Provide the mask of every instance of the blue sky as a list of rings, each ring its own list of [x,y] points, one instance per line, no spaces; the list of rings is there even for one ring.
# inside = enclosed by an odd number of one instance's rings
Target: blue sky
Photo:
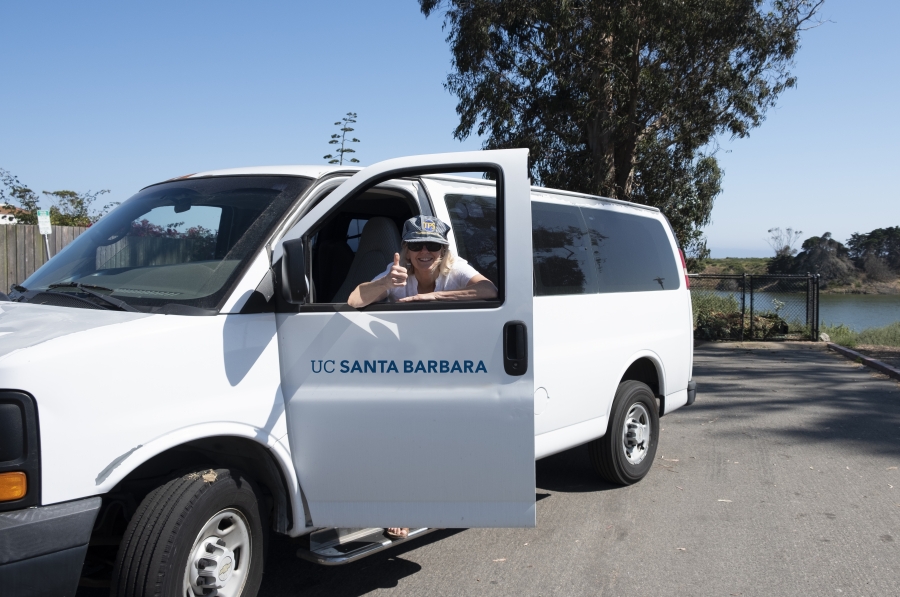
[[[113,201],[125,199],[146,184],[199,170],[264,164],[323,163],[334,121],[350,110],[359,113],[357,156],[366,164],[401,155],[479,149],[479,139],[453,140],[456,101],[442,87],[451,64],[440,18],[424,19],[415,0],[393,1],[302,2],[0,2],[0,55],[4,56],[0,95],[0,165],[36,190],[110,190]],[[722,139],[719,157],[726,173],[707,234],[714,257],[769,255],[766,230],[777,225],[803,230],[804,237],[829,231],[839,240],[879,227],[900,225],[900,197],[889,173],[898,157],[896,146],[900,125],[893,115],[900,93],[895,60],[900,54],[895,24],[900,16],[900,2],[828,0],[822,15],[833,21],[804,34],[795,70],[799,87],[786,93],[764,123],[745,140]]]

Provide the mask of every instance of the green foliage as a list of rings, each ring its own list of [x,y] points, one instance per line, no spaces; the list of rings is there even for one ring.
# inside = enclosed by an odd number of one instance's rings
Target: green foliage
[[[693,290],[691,294],[692,308],[695,318],[702,312],[740,313],[740,306],[734,295],[721,295],[714,292],[706,292]]]
[[[780,253],[767,261],[766,268],[766,272],[772,274],[792,274],[796,273],[796,266],[794,257],[790,254],[786,253]]]
[[[822,323],[820,327],[820,332],[827,333],[833,343],[851,348],[861,345],[890,346],[900,347],[900,320],[884,327],[876,328],[869,328],[857,333],[842,323],[837,325]]]
[[[95,192],[76,193],[70,190],[62,190],[53,192],[43,191],[42,194],[53,202],[49,210],[52,225],[71,226],[89,226],[97,221],[119,202],[108,203],[98,210],[93,209],[93,203],[101,196],[110,192],[108,189]],[[7,170],[0,169],[0,203],[11,199],[19,204],[15,215],[20,224],[37,224],[37,212],[40,207],[40,196],[23,184]]]
[[[886,282],[892,280],[895,276],[884,259],[873,254],[865,255],[862,265],[868,280],[879,282]]]
[[[37,212],[39,208],[39,196],[32,190],[20,182],[18,178],[5,169],[0,169],[0,202],[5,203],[11,200],[18,204],[15,215],[19,223],[37,225]]]
[[[876,229],[866,234],[853,233],[847,243],[849,256],[859,264],[865,263],[868,258],[878,258],[894,269],[900,270],[900,226]]]
[[[45,191],[42,193],[54,202],[49,211],[52,225],[69,226],[81,226],[88,227],[97,221],[118,203],[110,203],[104,206],[98,211],[92,210],[92,205],[98,197],[111,192],[107,189],[95,192],[89,191],[81,194],[68,190],[49,192]]]
[[[333,134],[328,144],[340,144],[340,148],[335,150],[335,154],[328,154],[322,157],[327,160],[329,164],[337,164],[342,165],[345,158],[345,154],[355,153],[355,150],[346,146],[347,143],[358,143],[361,141],[354,137],[350,139],[346,138],[347,133],[354,131],[349,125],[356,123],[357,114],[350,112],[340,121],[334,122],[335,126],[340,126],[340,134]],[[359,163],[360,160],[354,158],[346,158],[349,163]]]
[[[729,257],[727,258],[709,258],[703,261],[704,268],[699,273],[714,273],[730,275],[734,275],[751,274],[755,275],[767,273],[767,267],[769,260],[765,258],[737,258]]]
[[[831,342],[850,348],[857,346],[858,334],[844,324],[828,324],[822,322],[819,329],[820,333],[828,334]]]
[[[830,283],[841,285],[851,283],[854,272],[854,266],[848,255],[848,249],[841,243],[833,239],[830,232],[826,232],[820,237],[816,236],[806,239],[802,246],[803,251],[795,257],[795,271],[802,273],[815,273],[820,275],[822,281],[826,286]]]
[[[459,124],[453,135],[463,140],[473,133],[485,137],[484,148],[529,147],[532,179],[539,184],[660,206],[673,223],[677,237],[689,256],[705,258],[706,248],[699,231],[709,220],[714,199],[721,191],[722,170],[708,150],[720,134],[743,137],[760,124],[781,93],[796,83],[789,70],[799,46],[799,35],[821,6],[821,0],[686,0],[675,4],[670,0],[577,1],[543,0],[418,0],[426,17],[442,11],[454,60],[445,88],[458,97]]]
[[[768,261],[767,272],[774,274],[793,274],[820,273],[823,288],[832,285],[844,286],[852,283],[858,288],[863,287],[861,275],[865,271],[865,280],[872,282],[892,282],[900,272],[900,226],[877,229],[865,234],[854,233],[845,245],[833,239],[830,233],[807,238],[802,245],[802,251],[798,255],[792,246],[801,233],[788,228],[783,231],[779,228],[769,229],[771,239],[769,243],[775,251],[775,256]]]
[[[712,292],[692,291],[692,307],[694,318],[694,338],[702,340],[735,340],[741,338],[741,328],[743,322],[743,336],[745,340],[766,340],[789,333],[790,327],[785,319],[779,313],[785,304],[775,300],[773,311],[754,314],[751,321],[750,313],[745,314],[742,321],[740,305],[733,295],[722,295]]]
[[[858,344],[868,345],[889,346],[900,346],[900,321],[898,321],[880,328],[869,328],[864,330],[858,334]]]

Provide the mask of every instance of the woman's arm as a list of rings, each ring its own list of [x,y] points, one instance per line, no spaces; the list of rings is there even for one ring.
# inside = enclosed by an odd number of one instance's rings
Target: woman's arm
[[[353,290],[348,298],[348,305],[355,308],[359,308],[364,307],[374,302],[382,300],[388,296],[389,288],[384,282],[387,278],[386,276],[375,281],[362,283]]]
[[[479,274],[471,278],[464,289],[448,291],[439,291],[402,298],[397,302],[428,301],[433,301],[437,300],[446,301],[473,300],[493,299],[497,297],[497,290],[491,281]]]
[[[399,265],[399,254],[395,252],[394,261],[391,270],[387,275],[373,281],[360,284],[357,288],[353,290],[348,299],[348,305],[355,308],[359,308],[364,307],[372,303],[385,299],[393,287],[401,287],[406,285],[408,275],[406,269]]]

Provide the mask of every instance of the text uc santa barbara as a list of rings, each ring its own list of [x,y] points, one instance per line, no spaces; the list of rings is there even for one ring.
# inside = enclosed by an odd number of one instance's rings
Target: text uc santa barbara
[[[394,360],[357,360],[351,361],[343,360],[338,363],[334,360],[312,360],[312,373],[401,373],[400,369]],[[402,373],[487,373],[486,367],[481,359],[477,362],[469,360],[458,361],[440,360],[414,361],[405,359],[402,363]]]

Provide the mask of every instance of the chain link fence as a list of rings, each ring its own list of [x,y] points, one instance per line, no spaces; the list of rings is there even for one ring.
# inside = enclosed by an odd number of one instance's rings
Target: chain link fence
[[[817,340],[819,335],[819,275],[718,275],[690,274],[695,339],[703,340]]]

